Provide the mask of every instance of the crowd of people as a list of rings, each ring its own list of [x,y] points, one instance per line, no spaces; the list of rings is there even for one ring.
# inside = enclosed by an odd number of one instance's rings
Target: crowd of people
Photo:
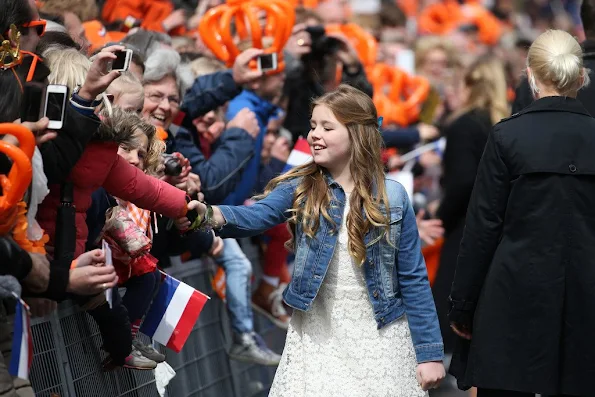
[[[577,218],[591,219],[587,186],[595,169],[589,162],[591,115],[595,110],[587,68],[594,67],[595,1],[429,0],[220,1],[119,0],[0,0],[2,45],[0,59],[0,121],[8,127],[0,142],[0,271],[0,346],[10,345],[15,291],[38,317],[52,313],[61,301],[70,300],[93,317],[100,330],[106,357],[102,368],[155,369],[167,356],[136,337],[173,256],[188,260],[211,257],[218,270],[213,286],[226,303],[233,336],[229,358],[279,368],[270,395],[384,395],[423,396],[442,381],[446,362],[462,390],[479,386],[479,396],[589,395],[590,349],[585,348],[595,317],[574,311],[593,298],[593,272],[579,269],[581,260],[588,264],[591,226]],[[67,87],[60,128],[54,128],[42,109],[28,109],[48,86]],[[269,348],[254,328],[254,311],[288,333],[283,356]],[[0,396],[33,395],[28,381],[11,377],[0,359]],[[253,286],[252,265],[237,238],[253,236],[261,256],[262,276]],[[292,164],[292,149],[307,140],[312,162]],[[123,70],[112,70],[122,53],[130,55]],[[585,134],[566,139],[563,134],[573,127]],[[114,266],[106,266],[106,244]]]

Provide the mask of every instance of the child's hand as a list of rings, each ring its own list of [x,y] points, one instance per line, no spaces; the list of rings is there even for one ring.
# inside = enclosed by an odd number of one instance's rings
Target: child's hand
[[[196,210],[199,216],[203,216],[206,212],[207,208],[205,204],[195,200],[188,202],[187,207],[188,211]],[[178,229],[178,230],[183,231],[187,230],[191,225],[191,223],[187,216],[185,216],[174,220],[174,223]]]
[[[438,388],[442,380],[446,375],[444,366],[442,362],[428,362],[424,363],[418,364],[416,373],[416,377],[422,389],[425,391],[432,389]]]
[[[213,241],[212,247],[209,251],[209,255],[213,257],[216,257],[220,256],[223,251],[224,245],[223,241],[220,237],[216,236]]]

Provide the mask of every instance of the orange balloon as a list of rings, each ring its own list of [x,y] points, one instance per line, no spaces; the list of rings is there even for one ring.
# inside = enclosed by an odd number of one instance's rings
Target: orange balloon
[[[2,186],[2,196],[0,196],[0,213],[1,213],[15,206],[22,198],[31,183],[32,173],[32,168],[30,158],[19,148],[4,141],[0,141],[0,152],[4,153],[14,162],[10,173],[8,177],[3,177],[0,183]]]
[[[399,68],[393,67],[386,64],[377,64],[370,69],[368,77],[374,88],[374,95],[373,100],[377,110],[378,114],[384,118],[386,124],[396,124],[402,126],[409,125],[418,121],[422,105],[429,95],[430,89],[430,84],[425,78],[418,76],[411,76]]]
[[[268,54],[277,53],[277,69],[269,72],[270,75],[284,70],[283,49],[291,34],[295,20],[295,12],[293,7],[284,0],[227,0],[227,3],[210,9],[203,17],[199,26],[199,33],[204,43],[213,53],[219,59],[225,62],[228,67],[232,66],[240,51],[237,45],[237,41],[251,40],[253,48],[263,49],[263,36],[273,36],[273,44],[264,51]],[[266,20],[262,21],[260,17],[263,11],[266,15]],[[236,28],[235,37],[231,30],[232,23]]]

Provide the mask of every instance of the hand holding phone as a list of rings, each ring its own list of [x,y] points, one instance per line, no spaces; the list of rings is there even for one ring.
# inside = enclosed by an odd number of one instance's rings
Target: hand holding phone
[[[257,56],[257,63],[258,71],[264,73],[269,71],[273,71],[277,69],[277,56],[276,52],[271,54],[265,54]]]
[[[66,103],[66,100],[68,96],[68,87],[63,85],[57,85],[49,84],[46,89],[46,93],[44,111],[44,117],[48,117],[49,121],[48,128],[52,130],[59,130],[63,128]]]
[[[129,68],[133,52],[129,49],[124,49],[126,50],[122,50],[114,52],[117,58],[113,60],[111,64],[111,71],[126,72]]]

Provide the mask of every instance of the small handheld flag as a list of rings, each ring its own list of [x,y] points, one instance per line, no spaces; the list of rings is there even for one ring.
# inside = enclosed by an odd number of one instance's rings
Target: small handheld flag
[[[287,161],[287,163],[283,171],[286,172],[297,166],[302,165],[312,160],[312,156],[311,154],[309,145],[306,139],[302,137],[299,137]]]
[[[11,361],[10,360],[9,371],[10,375],[24,379],[28,379],[33,356],[33,343],[30,324],[29,306],[15,294],[17,299],[16,310],[14,325],[14,330]]]
[[[163,272],[163,281],[140,329],[141,332],[169,348],[179,353],[187,340],[205,304],[211,298],[186,284],[168,275]]]

